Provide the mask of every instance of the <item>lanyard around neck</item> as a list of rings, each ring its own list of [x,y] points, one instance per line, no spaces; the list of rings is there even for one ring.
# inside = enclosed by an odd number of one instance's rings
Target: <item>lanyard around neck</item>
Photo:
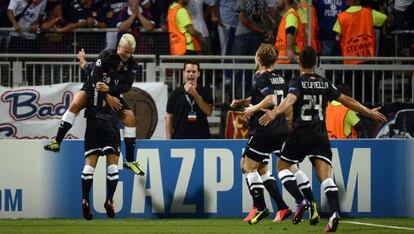
[[[189,104],[191,108],[191,112],[193,112],[193,107],[195,103],[195,98],[192,102],[188,94],[186,92],[185,95],[186,99]]]

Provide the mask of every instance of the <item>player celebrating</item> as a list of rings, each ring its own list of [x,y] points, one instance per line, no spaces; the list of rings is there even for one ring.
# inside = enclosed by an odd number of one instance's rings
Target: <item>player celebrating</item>
[[[112,78],[119,81],[109,88],[101,91],[106,93],[105,101],[115,110],[122,110],[121,117],[125,127],[124,130],[124,138],[126,149],[126,162],[123,163],[125,167],[132,170],[136,175],[144,175],[144,173],[139,167],[138,162],[134,158],[136,135],[136,122],[134,114],[128,106],[121,96],[121,94],[129,91],[136,77],[138,69],[138,65],[132,56],[135,50],[136,45],[135,38],[130,34],[124,34],[119,41],[116,53],[120,56],[123,66],[118,72],[114,74]],[[67,133],[73,125],[77,113],[85,107],[87,98],[87,94],[83,88],[78,92],[77,92],[69,108],[64,114],[55,139],[51,141],[48,145],[44,146],[45,150],[56,152],[59,152],[61,143]],[[85,69],[88,74],[93,70],[93,65],[87,64],[83,49],[79,52],[78,56],[81,68]],[[100,54],[110,53],[114,53],[112,50],[105,50]],[[102,83],[98,82],[97,84],[98,88]]]
[[[118,127],[118,119],[115,111],[106,103],[105,99],[106,93],[101,91],[106,87],[114,87],[116,79],[112,79],[112,75],[119,70],[122,64],[119,56],[116,54],[105,53],[97,61],[92,75],[85,85],[84,90],[87,94],[87,101],[85,113],[85,117],[87,120],[85,135],[85,164],[82,173],[82,215],[87,221],[93,218],[89,204],[89,195],[93,180],[93,175],[99,155],[106,155],[107,165],[107,193],[104,207],[109,218],[115,217],[115,211],[113,202],[113,198],[118,182],[118,167],[120,140],[120,135]],[[98,83],[101,83],[98,88]]]
[[[329,220],[324,232],[336,232],[340,219],[340,208],[338,196],[338,189],[332,178],[332,166],[331,164],[332,154],[324,120],[325,115],[325,111],[328,101],[337,100],[349,108],[362,114],[378,122],[385,122],[387,118],[379,112],[379,108],[368,109],[353,98],[340,93],[327,79],[314,73],[314,69],[316,62],[316,52],[308,46],[300,53],[299,62],[301,75],[292,79],[289,84],[289,89],[287,97],[281,103],[272,110],[262,109],[266,112],[259,120],[260,124],[266,126],[272,123],[277,116],[282,115],[293,106],[293,127],[283,148],[281,154],[281,160],[278,160],[278,176],[286,189],[295,199],[298,204],[295,215],[291,221],[295,224],[301,222],[304,211],[309,208],[309,203],[300,192],[294,179],[292,166],[302,161],[307,155],[310,159],[327,197],[330,208],[333,213]]]
[[[245,113],[246,117],[250,118],[250,138],[241,160],[242,171],[246,178],[249,190],[253,198],[253,202],[256,209],[252,217],[248,216],[245,220],[252,224],[256,224],[264,217],[268,216],[269,212],[264,201],[263,191],[265,187],[277,204],[279,210],[274,221],[279,222],[283,220],[291,214],[290,209],[283,200],[273,177],[267,166],[270,154],[280,148],[288,132],[287,120],[282,116],[270,126],[264,127],[258,124],[258,119],[263,113],[260,109],[271,107],[274,105],[276,99],[281,100],[287,88],[283,77],[278,76],[271,71],[277,59],[277,52],[274,46],[269,44],[262,44],[258,49],[256,55],[256,62],[258,70],[254,77],[252,95],[251,97],[243,100],[233,100],[231,107],[236,107],[240,105],[251,106],[245,109]]]

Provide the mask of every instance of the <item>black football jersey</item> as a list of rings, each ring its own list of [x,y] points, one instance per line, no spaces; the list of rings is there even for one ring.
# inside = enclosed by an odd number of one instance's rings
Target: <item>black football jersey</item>
[[[254,77],[253,84],[251,99],[251,104],[255,105],[261,102],[266,96],[270,94],[274,94],[277,100],[277,104],[279,104],[287,94],[287,85],[283,77],[273,72],[266,71],[262,73],[256,73]],[[259,118],[265,113],[262,111],[258,111],[251,117],[250,126],[250,135],[271,136],[285,133],[288,129],[287,122],[284,115],[279,116],[267,126],[263,126],[259,124]],[[273,109],[273,107],[269,107],[268,109]]]
[[[329,101],[337,99],[340,95],[340,93],[327,79],[316,74],[308,74],[306,73],[294,78],[289,83],[289,92],[295,95],[298,98],[293,107],[293,127],[296,128],[302,126],[318,126],[322,131],[326,131],[325,124],[325,115],[326,107]]]

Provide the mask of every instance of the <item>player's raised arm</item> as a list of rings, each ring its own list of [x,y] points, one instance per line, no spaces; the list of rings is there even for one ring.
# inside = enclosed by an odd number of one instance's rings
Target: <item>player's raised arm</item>
[[[341,94],[339,98],[337,100],[344,104],[347,107],[354,111],[361,113],[361,114],[366,116],[377,122],[382,123],[386,122],[386,118],[383,114],[379,112],[380,107],[378,107],[370,109],[366,107],[359,102],[353,98],[343,94]]]

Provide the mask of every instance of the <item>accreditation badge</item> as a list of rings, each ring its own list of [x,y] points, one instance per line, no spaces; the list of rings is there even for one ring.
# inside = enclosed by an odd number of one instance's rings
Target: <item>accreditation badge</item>
[[[191,122],[195,122],[197,120],[197,116],[196,112],[194,112],[190,111],[188,114],[188,121]]]

